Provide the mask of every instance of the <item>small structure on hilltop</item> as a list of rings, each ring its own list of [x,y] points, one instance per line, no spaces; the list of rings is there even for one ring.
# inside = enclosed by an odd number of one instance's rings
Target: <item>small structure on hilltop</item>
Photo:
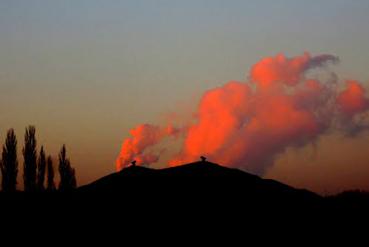
[[[137,161],[135,160],[134,159],[131,163],[131,167],[136,167]]]
[[[203,156],[200,157],[202,162],[206,162],[206,160],[207,158]]]

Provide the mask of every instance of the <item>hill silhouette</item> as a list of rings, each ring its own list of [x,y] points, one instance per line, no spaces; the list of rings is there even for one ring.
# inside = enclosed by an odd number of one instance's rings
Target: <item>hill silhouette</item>
[[[361,221],[369,208],[369,196],[365,193],[351,192],[329,197],[324,197],[304,189],[298,189],[274,180],[262,178],[238,169],[229,168],[203,160],[201,161],[170,168],[158,169],[136,166],[132,166],[104,177],[90,184],[78,188],[74,195],[82,210],[90,209],[97,210],[118,212],[123,221],[127,218],[140,219],[154,218],[153,222],[161,222],[163,216],[169,218],[171,223],[185,222],[192,225],[194,221],[204,220],[206,226],[211,222],[236,222],[240,225],[250,224],[249,226],[260,224],[264,227],[279,227],[272,224],[267,226],[262,222],[288,222],[292,225],[311,224],[324,228],[334,225],[338,221],[345,221],[352,222]]]
[[[138,166],[132,166],[115,173],[108,175],[89,184],[70,191],[61,191],[32,193],[28,192],[0,193],[0,208],[10,216],[16,215],[20,218],[30,218],[34,220],[50,220],[52,215],[62,222],[95,222],[102,221],[131,222],[150,221],[153,228],[157,222],[162,222],[164,217],[168,219],[167,224],[177,224],[181,221],[191,225],[195,221],[203,221],[207,226],[211,222],[225,221],[233,225],[235,221],[240,225],[253,222],[263,225],[263,221],[280,222],[288,220],[290,224],[301,224],[301,222],[326,222],[323,226],[330,225],[337,220],[352,219],[362,219],[369,206],[369,197],[367,193],[347,192],[340,195],[329,197],[324,197],[304,189],[297,189],[274,180],[264,179],[241,170],[226,167],[206,161],[200,161],[180,166],[162,169],[154,169]]]
[[[175,167],[162,169],[153,169],[137,166],[132,166],[115,173],[102,178],[90,184],[80,187],[77,191],[78,196],[88,198],[95,198],[104,197],[104,199],[136,200],[148,201],[153,200],[158,201],[169,201],[183,205],[192,203],[212,205],[212,204],[229,203],[239,206],[249,207],[263,207],[273,205],[273,207],[306,208],[313,207],[319,207],[323,198],[315,193],[301,189],[297,189],[274,180],[264,179],[240,170],[224,167],[220,165],[206,161],[201,161]]]

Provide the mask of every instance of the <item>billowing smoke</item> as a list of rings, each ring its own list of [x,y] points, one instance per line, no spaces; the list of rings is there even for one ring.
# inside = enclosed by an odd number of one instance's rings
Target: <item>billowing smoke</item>
[[[143,124],[138,126],[130,131],[132,138],[128,138],[124,141],[118,158],[116,163],[118,171],[126,167],[134,160],[142,165],[149,165],[158,161],[161,153],[145,152],[150,147],[154,146],[160,142],[166,137],[171,136],[176,136],[179,131],[172,126],[163,127],[147,124]]]
[[[341,111],[347,116],[351,117],[358,113],[365,111],[368,107],[368,100],[365,95],[365,89],[356,81],[351,80],[346,82],[347,86],[346,90],[340,93],[337,99],[337,102],[339,106]]]
[[[140,125],[131,131],[132,138],[124,140],[120,155],[117,160],[117,170],[125,167],[134,159],[143,164],[151,164],[158,161],[160,154],[154,154],[147,150],[159,143],[165,138],[182,134],[183,142],[180,152],[171,158],[168,165],[173,166],[197,160],[202,154],[215,162],[229,166],[242,168],[255,173],[262,174],[273,162],[276,156],[282,153],[290,146],[302,146],[315,141],[322,134],[328,130],[339,126],[340,130],[350,132],[353,126],[358,125],[356,116],[363,114],[369,109],[369,102],[365,94],[365,89],[356,81],[348,81],[344,83],[340,83],[335,74],[328,71],[328,64],[336,64],[339,60],[336,56],[328,55],[311,56],[308,52],[300,56],[288,58],[282,54],[272,57],[266,57],[252,67],[247,82],[240,82],[232,81],[222,86],[205,92],[200,101],[197,111],[191,124],[180,128],[145,125]]]

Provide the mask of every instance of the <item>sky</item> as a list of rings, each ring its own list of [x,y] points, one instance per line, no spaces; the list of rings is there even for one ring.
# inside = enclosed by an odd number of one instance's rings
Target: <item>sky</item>
[[[138,124],[163,122],[173,112],[189,113],[196,107],[202,94],[207,90],[220,86],[231,80],[245,81],[252,66],[263,58],[281,53],[291,57],[300,55],[307,51],[313,54],[332,54],[339,57],[341,62],[333,68],[340,78],[354,78],[369,87],[369,2],[365,0],[310,0],[261,0],[255,1],[225,0],[103,0],[2,0],[0,4],[0,141],[4,141],[6,132],[10,127],[15,129],[21,147],[25,127],[30,124],[35,125],[37,129],[38,143],[44,145],[47,152],[55,156],[62,144],[66,144],[72,164],[76,169],[79,184],[85,184],[115,171],[115,162],[124,138],[129,137],[129,130]],[[364,132],[354,138],[345,138],[338,134],[326,134],[316,143],[289,149],[278,156],[271,167],[263,175],[295,186],[307,188],[322,193],[331,193],[354,188],[369,189],[369,157],[367,150],[369,139],[368,133]]]

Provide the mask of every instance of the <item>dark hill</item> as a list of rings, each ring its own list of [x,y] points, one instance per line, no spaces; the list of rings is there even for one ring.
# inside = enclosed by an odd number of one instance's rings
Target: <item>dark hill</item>
[[[68,192],[36,193],[0,193],[0,209],[9,216],[15,215],[8,212],[17,212],[20,218],[34,217],[31,222],[46,219],[55,214],[60,222],[90,222],[93,226],[98,221],[112,221],[116,223],[129,222],[151,222],[152,229],[165,218],[170,220],[165,222],[169,226],[183,222],[187,224],[194,224],[199,221],[209,225],[216,225],[222,221],[229,222],[226,228],[230,225],[253,225],[252,222],[275,228],[280,227],[273,222],[284,222],[289,219],[290,224],[294,225],[300,222],[313,222],[319,220],[326,223],[345,219],[362,219],[363,214],[369,207],[368,195],[361,193],[347,193],[333,197],[325,198],[307,190],[297,189],[277,181],[262,178],[237,169],[232,169],[209,162],[203,161],[176,167],[163,169],[153,169],[137,166],[130,167],[102,178],[90,184],[81,187],[74,191]],[[270,225],[264,225],[265,221],[269,221]],[[109,226],[105,224],[100,227]]]
[[[305,190],[296,189],[273,180],[264,179],[237,169],[226,168],[217,164],[205,161],[201,161],[181,166],[156,170],[143,167],[135,166],[127,168],[119,172],[109,175],[78,189],[78,196],[98,198],[102,197],[115,200],[119,199],[125,201],[133,200],[154,201],[169,201],[172,203],[199,203],[213,204],[216,203],[231,203],[237,206],[257,207],[271,205],[285,207],[314,207],[321,204],[322,198],[316,194]]]

